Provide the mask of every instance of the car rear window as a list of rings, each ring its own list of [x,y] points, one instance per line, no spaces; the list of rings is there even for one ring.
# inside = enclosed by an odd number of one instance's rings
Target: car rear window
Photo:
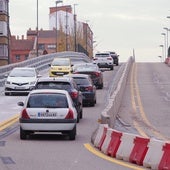
[[[30,108],[68,108],[68,104],[67,99],[65,94],[56,93],[54,94],[34,94],[30,96],[28,102],[27,107]]]
[[[74,77],[74,79],[77,85],[89,85],[90,83],[88,79],[84,78]]]
[[[54,61],[53,59],[52,66],[70,66],[70,61],[67,59],[55,59]]]
[[[99,57],[109,57],[110,55],[106,53],[99,53],[101,54],[97,54],[94,56]]]
[[[63,90],[67,90],[67,91],[71,89],[71,85],[67,82],[38,82],[35,88],[38,89],[56,89]]]

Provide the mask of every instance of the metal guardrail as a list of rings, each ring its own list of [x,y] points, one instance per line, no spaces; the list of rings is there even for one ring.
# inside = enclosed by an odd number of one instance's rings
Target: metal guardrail
[[[49,54],[41,56],[37,56],[39,57],[29,59],[22,62],[7,65],[3,66],[0,66],[0,87],[2,87],[4,85],[5,81],[5,75],[9,73],[14,67],[34,67],[38,69],[38,70],[42,70],[48,68],[50,63],[52,62],[53,58],[58,57],[78,57],[84,59],[88,61],[90,61],[90,59],[86,54],[82,53],[69,51],[64,51],[66,52],[61,52]]]

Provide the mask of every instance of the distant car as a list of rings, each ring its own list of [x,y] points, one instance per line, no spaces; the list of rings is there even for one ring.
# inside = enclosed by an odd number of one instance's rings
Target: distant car
[[[70,74],[72,75],[68,75],[73,78],[77,84],[79,88],[82,93],[83,97],[83,105],[87,104],[91,106],[94,106],[96,103],[96,86],[94,85],[92,80],[90,76],[86,74]]]
[[[31,91],[26,99],[25,103],[23,102],[18,102],[19,107],[20,106],[24,106],[21,112],[19,120],[20,124],[20,139],[26,139],[27,137],[35,132],[61,132],[62,134],[66,134],[69,136],[70,140],[75,140],[76,134],[77,110],[76,112],[76,110],[73,103],[71,98],[68,92],[64,90],[62,90],[42,89],[44,90],[35,90]]]
[[[77,116],[77,122],[79,122],[79,118],[80,120],[83,116],[83,98],[82,94],[73,78],[69,77],[42,77],[38,79],[35,86],[35,89],[55,89],[64,90],[68,91],[74,103],[77,110],[78,115]]]
[[[112,57],[110,53],[108,52],[105,52],[101,53],[96,53],[94,59],[93,58],[93,63],[98,65],[100,69],[101,68],[110,68],[110,70],[113,70],[114,68],[114,63],[112,62],[114,62]]]
[[[51,77],[62,76],[68,74],[70,74],[72,72],[72,68],[70,58],[61,58],[57,57],[55,58],[54,58],[52,62],[49,66],[50,66],[49,72],[49,76]]]
[[[119,55],[115,52],[110,52],[111,55],[114,61],[114,63],[117,67],[119,64]]]
[[[26,67],[16,67],[14,68],[13,68],[9,74],[10,75],[6,75],[5,88],[5,95],[7,95],[11,94],[11,95],[15,93],[28,93],[34,88],[37,78],[39,78],[41,76],[38,72],[36,68]]]
[[[101,70],[99,69],[98,65],[91,63],[86,63],[82,64],[78,64],[74,65],[73,69],[73,73],[76,74],[85,74],[90,75],[91,78],[94,84],[97,88],[102,89],[103,87],[103,74]]]

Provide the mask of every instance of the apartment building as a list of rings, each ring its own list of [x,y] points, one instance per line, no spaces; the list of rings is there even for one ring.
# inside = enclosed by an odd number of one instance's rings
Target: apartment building
[[[5,65],[9,63],[10,62],[9,59],[9,25],[8,4],[9,3],[8,0],[0,0],[0,66],[3,65]]]

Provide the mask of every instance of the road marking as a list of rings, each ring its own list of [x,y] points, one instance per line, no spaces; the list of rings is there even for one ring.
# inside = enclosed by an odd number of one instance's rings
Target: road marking
[[[117,164],[121,166],[122,166],[135,170],[144,170],[144,168],[139,167],[136,165],[132,165],[132,164],[128,162],[124,162],[123,160],[118,160],[112,157],[110,157],[106,155],[92,146],[90,145],[92,144],[87,143],[83,145],[85,146],[84,147],[89,151],[99,157],[106,160]]]
[[[19,118],[19,114],[16,115],[7,120],[0,123],[0,131],[1,131],[8,127],[17,122]]]
[[[161,134],[161,133],[157,131],[155,127],[151,124],[147,118],[147,117],[144,110],[140,96],[139,87],[138,88],[137,78],[137,74],[136,67],[137,67],[135,63],[134,62],[132,66],[131,77],[131,98],[132,108],[134,109],[135,113],[137,113],[137,109],[138,107],[139,112],[144,123],[146,123],[146,125],[150,127],[150,129],[155,136],[162,139],[163,140],[168,140],[168,138],[167,138]],[[142,128],[137,121],[133,120],[135,121],[133,122],[135,127],[140,134],[145,137],[149,137],[148,136],[142,129]]]

